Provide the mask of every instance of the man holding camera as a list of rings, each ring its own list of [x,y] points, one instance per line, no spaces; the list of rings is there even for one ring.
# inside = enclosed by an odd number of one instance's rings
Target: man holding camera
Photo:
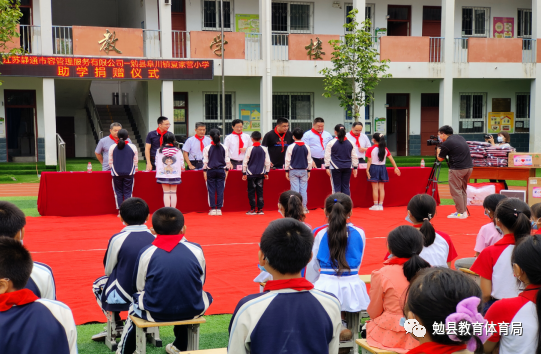
[[[456,212],[448,216],[448,218],[465,219],[468,217],[467,212],[467,185],[473,170],[473,164],[468,146],[464,138],[458,135],[453,135],[453,131],[452,127],[446,125],[439,128],[438,135],[438,139],[442,142],[441,146],[437,148],[437,160],[444,161],[448,156],[449,172],[449,184],[450,192],[455,204]]]

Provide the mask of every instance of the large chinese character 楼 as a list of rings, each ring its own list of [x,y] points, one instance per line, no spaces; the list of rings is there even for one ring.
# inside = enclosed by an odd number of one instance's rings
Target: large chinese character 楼
[[[322,50],[322,41],[318,38],[320,37],[316,37],[316,41],[315,45],[312,39],[310,39],[310,44],[304,47],[307,49],[307,54],[309,57],[311,61],[313,56],[315,60],[319,59],[323,59],[321,56],[326,54]]]
[[[116,38],[116,32],[111,33],[108,29],[106,29],[106,33],[102,36],[106,37],[97,43],[101,44],[100,51],[104,50],[106,54],[109,54],[109,50],[113,50],[119,54],[123,54],[120,50],[116,48],[116,43],[118,40],[118,38]]]
[[[216,47],[213,51],[217,56],[221,57],[224,50],[226,49],[222,46],[224,46],[229,43],[225,39],[225,34],[223,40],[222,39],[221,35],[216,36],[211,43],[210,48],[211,49],[214,47],[212,46],[216,46]],[[222,43],[223,41],[223,45]]]

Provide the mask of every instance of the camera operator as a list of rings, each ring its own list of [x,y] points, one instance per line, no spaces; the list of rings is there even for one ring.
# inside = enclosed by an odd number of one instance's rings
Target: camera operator
[[[449,172],[449,184],[450,192],[455,204],[456,212],[448,216],[448,218],[466,219],[468,217],[467,212],[467,185],[473,170],[473,163],[471,157],[469,148],[464,138],[459,135],[453,135],[453,130],[451,126],[446,125],[439,128],[438,137],[442,144],[437,150],[437,160],[444,161],[448,156]]]

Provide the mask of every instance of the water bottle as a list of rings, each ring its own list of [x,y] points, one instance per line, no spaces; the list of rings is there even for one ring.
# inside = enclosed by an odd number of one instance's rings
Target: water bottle
[[[88,162],[87,168],[87,172],[90,173],[92,173],[92,166],[91,162]]]
[[[423,158],[421,161],[421,166],[420,164],[421,168],[425,168],[425,162]]]

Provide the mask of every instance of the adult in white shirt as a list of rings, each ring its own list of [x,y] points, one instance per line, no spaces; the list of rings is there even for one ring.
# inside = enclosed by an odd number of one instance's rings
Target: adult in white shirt
[[[365,158],[365,154],[368,148],[372,147],[370,140],[363,131],[363,124],[360,122],[354,122],[351,130],[347,135],[346,133],[346,138],[357,148],[356,152],[360,163],[366,163]]]
[[[334,138],[331,134],[324,130],[324,119],[320,117],[314,119],[313,126],[311,130],[305,132],[303,136],[302,140],[309,148],[311,153],[312,159],[312,168],[321,168],[324,163],[325,151],[325,147],[329,141],[330,141]]]
[[[232,123],[233,132],[225,138],[224,142],[224,146],[229,152],[230,161],[233,169],[237,169],[237,166],[242,166],[246,151],[248,147],[252,146],[252,141],[250,135],[243,133],[243,121],[239,119],[234,119]]]

